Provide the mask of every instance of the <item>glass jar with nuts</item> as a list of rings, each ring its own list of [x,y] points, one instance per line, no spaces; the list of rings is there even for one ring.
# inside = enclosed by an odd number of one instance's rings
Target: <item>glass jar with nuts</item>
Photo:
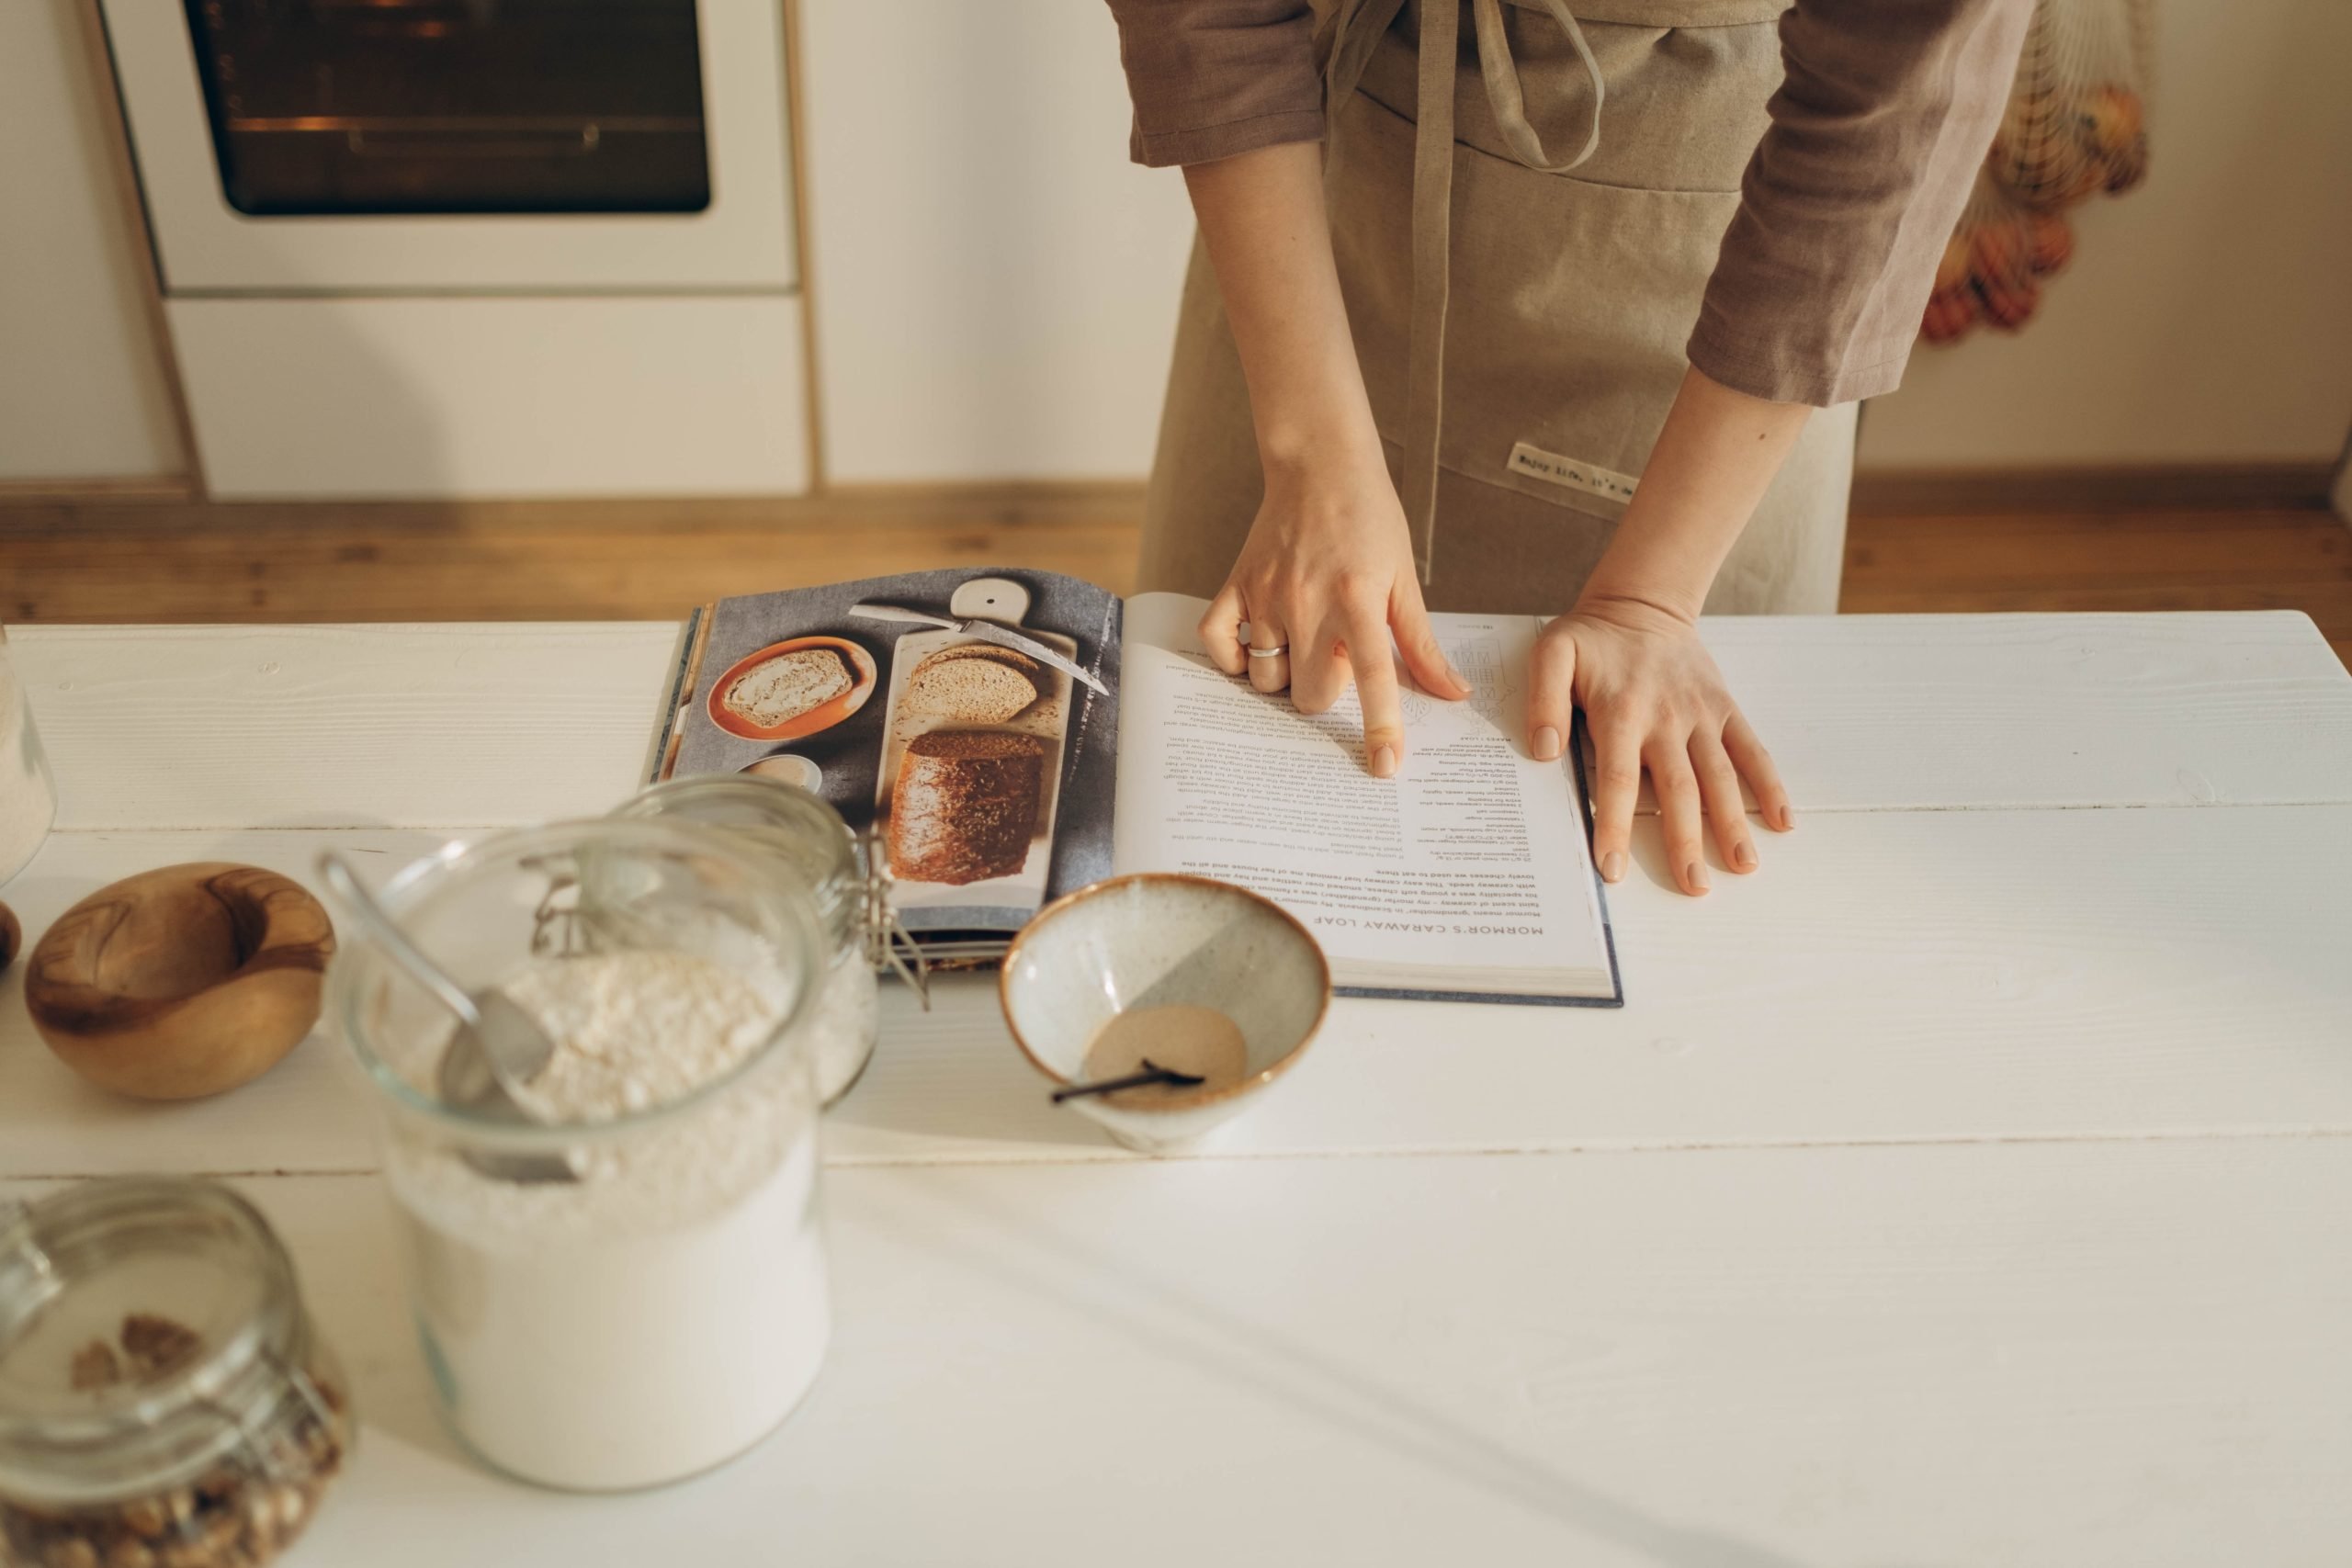
[[[182,1179],[130,1178],[85,1181],[28,1205],[0,1205],[0,1562],[35,1568],[263,1568],[298,1540],[348,1458],[355,1430],[343,1372],[303,1310],[290,1260],[261,1214],[223,1186]]]

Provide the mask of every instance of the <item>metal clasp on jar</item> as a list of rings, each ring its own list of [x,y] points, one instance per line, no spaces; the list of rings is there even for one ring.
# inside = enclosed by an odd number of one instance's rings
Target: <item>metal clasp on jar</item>
[[[925,953],[899,916],[889,891],[892,880],[878,830],[870,828],[856,836],[856,847],[863,874],[862,925],[866,963],[877,970],[887,967],[894,971],[915,991],[924,1010],[930,1010],[931,1001],[928,987],[929,964]]]
[[[534,956],[576,957],[591,949],[581,918],[582,897],[579,880],[566,861],[560,864],[548,857],[533,857],[523,863],[548,877],[548,887],[534,911],[530,950]]]

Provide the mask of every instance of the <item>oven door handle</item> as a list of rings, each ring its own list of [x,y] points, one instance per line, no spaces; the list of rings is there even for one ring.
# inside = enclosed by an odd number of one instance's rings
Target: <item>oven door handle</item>
[[[537,134],[501,130],[403,129],[397,130],[369,130],[355,127],[345,132],[346,148],[353,156],[366,158],[500,159],[589,156],[600,151],[603,131],[596,122],[586,122],[575,131]]]

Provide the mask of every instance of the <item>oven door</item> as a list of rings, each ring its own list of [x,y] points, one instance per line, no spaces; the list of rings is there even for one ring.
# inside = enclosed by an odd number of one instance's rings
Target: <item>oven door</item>
[[[166,289],[173,294],[780,289],[795,287],[780,0],[101,0]]]

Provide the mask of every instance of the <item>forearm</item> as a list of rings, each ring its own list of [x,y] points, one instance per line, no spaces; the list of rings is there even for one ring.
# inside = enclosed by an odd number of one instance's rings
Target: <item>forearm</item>
[[[1806,405],[1767,401],[1724,387],[1694,368],[1687,372],[1627,511],[1583,592],[1583,600],[1639,600],[1687,621],[1695,621],[1715,575],[1795,442],[1811,411]]]
[[[1452,701],[1470,694],[1436,640],[1415,575],[1409,534],[1382,453],[1342,301],[1324,206],[1319,147],[1284,142],[1186,170],[1187,181],[1247,385],[1265,485],[1257,513],[1226,583],[1206,607],[1198,632],[1216,664],[1269,694],[1288,688],[1299,712],[1326,712],[1353,681],[1361,696],[1365,764],[1374,777],[1393,777],[1404,761],[1406,740],[1393,648],[1421,688]]]
[[[1336,448],[1378,457],[1379,447],[1341,298],[1324,206],[1319,145],[1290,141],[1184,169],[1186,180],[1248,384],[1261,456],[1270,469],[1295,465],[1312,453]]]

